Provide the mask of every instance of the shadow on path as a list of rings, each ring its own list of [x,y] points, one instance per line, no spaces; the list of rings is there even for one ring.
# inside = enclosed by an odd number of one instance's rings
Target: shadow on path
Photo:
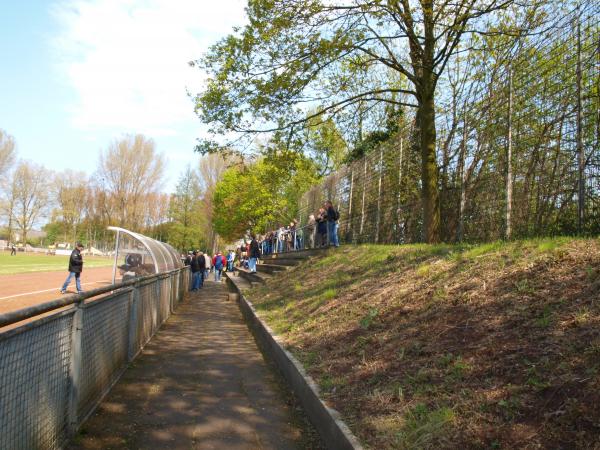
[[[306,436],[295,413],[295,408],[279,390],[277,377],[265,363],[235,303],[228,301],[225,283],[219,284],[208,281],[200,292],[191,294],[166,323],[129,368],[95,413],[85,424],[68,449],[287,449],[304,448]]]

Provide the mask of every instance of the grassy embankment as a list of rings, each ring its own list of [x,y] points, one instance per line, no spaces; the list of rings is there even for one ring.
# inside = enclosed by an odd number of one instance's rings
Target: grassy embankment
[[[380,246],[370,245],[344,247],[301,265],[296,270],[274,278],[265,286],[247,292],[261,316],[271,325],[319,384],[324,398],[342,414],[353,431],[368,448],[600,448],[600,240],[557,238],[471,246],[441,245]]]
[[[57,255],[46,255],[20,252],[14,256],[10,256],[10,252],[6,251],[0,251],[0,275],[6,275],[22,273],[60,271],[67,271],[68,266],[69,256]],[[112,266],[113,262],[112,258],[107,258],[86,256],[84,259],[84,270],[88,268],[99,267]]]

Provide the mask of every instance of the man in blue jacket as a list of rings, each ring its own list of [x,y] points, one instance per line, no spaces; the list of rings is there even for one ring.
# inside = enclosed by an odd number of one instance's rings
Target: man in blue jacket
[[[77,292],[78,294],[82,294],[83,292],[80,281],[80,276],[82,271],[83,265],[83,259],[81,253],[84,247],[79,241],[70,256],[68,269],[69,273],[67,278],[60,291],[61,294],[65,294],[68,286],[72,278],[75,277]]]

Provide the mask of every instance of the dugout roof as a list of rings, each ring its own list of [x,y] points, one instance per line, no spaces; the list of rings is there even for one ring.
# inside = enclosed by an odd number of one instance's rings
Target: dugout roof
[[[113,282],[122,277],[124,273],[133,274],[137,276],[141,276],[168,272],[175,269],[183,267],[180,256],[176,250],[168,244],[134,232],[121,228],[112,226],[107,228],[117,233],[115,253],[115,260],[113,268]],[[117,274],[121,274],[120,278]]]

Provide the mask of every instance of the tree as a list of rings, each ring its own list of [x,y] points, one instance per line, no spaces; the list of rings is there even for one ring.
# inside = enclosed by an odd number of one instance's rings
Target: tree
[[[57,207],[54,213],[54,220],[60,220],[63,224],[63,228],[64,240],[73,242],[77,240],[78,228],[84,217],[84,205],[86,201],[87,187],[88,181],[85,173],[67,170],[62,173],[57,174],[54,180],[53,192],[56,200]]]
[[[192,248],[201,247],[206,244],[206,218],[203,209],[202,195],[200,179],[197,172],[188,165],[180,176],[179,181],[176,188],[176,192],[172,195],[170,207],[170,216],[172,221],[169,236],[169,242],[176,248],[183,250],[188,250]]]
[[[6,176],[9,170],[14,163],[16,155],[16,144],[14,138],[0,128],[0,188],[4,198],[0,199],[0,210],[7,220],[7,233],[8,241],[12,243],[14,201],[13,190],[11,185],[12,181],[11,177]]]
[[[49,205],[49,179],[50,175],[44,167],[27,161],[22,161],[18,163],[13,175],[13,182],[11,186],[11,197],[14,201],[13,217],[15,222],[22,234],[21,240],[24,244],[27,243],[27,234],[41,217],[47,212]]]
[[[5,174],[15,162],[16,154],[15,145],[15,141],[13,137],[5,132],[4,130],[0,129],[0,177],[3,177]]]
[[[144,216],[144,202],[148,193],[159,192],[162,186],[165,167],[165,160],[163,155],[156,152],[154,141],[139,134],[134,136],[129,135],[113,142],[106,151],[102,151],[100,155],[96,177],[99,181],[99,187],[105,192],[100,197],[103,213],[109,223],[135,230],[141,230],[146,222]]]
[[[454,2],[431,0],[356,1],[352,2],[313,0],[292,1],[284,0],[249,0],[247,10],[250,24],[216,44],[199,64],[208,70],[210,77],[206,89],[196,96],[196,111],[203,122],[211,125],[211,132],[218,134],[237,132],[250,135],[260,132],[287,131],[291,133],[304,126],[315,116],[336,116],[349,108],[377,104],[391,104],[403,107],[416,107],[417,139],[421,160],[421,180],[425,241],[436,242],[440,237],[440,216],[438,188],[438,165],[436,153],[436,88],[441,75],[464,35],[473,31],[467,27],[487,15],[511,5],[515,0],[458,0]],[[214,151],[220,148],[215,142],[206,141],[197,148],[201,151]],[[303,105],[319,105],[318,112],[307,116]]]
[[[203,233],[206,237],[208,247],[213,253],[217,250],[219,238],[217,233],[212,226],[213,221],[214,207],[213,199],[216,186],[223,176],[228,168],[236,167],[242,163],[242,159],[230,152],[226,152],[221,154],[211,154],[205,155],[199,160],[198,170],[200,186],[202,193],[202,213],[206,219],[203,223]]]
[[[316,165],[308,158],[293,151],[277,148],[264,149],[264,155],[258,161],[242,166],[232,167],[224,173],[221,181],[216,185],[214,196],[213,224],[216,231],[227,240],[238,239],[249,231],[260,233],[278,223],[286,223],[295,217],[298,211],[298,204],[301,196],[318,178]]]

